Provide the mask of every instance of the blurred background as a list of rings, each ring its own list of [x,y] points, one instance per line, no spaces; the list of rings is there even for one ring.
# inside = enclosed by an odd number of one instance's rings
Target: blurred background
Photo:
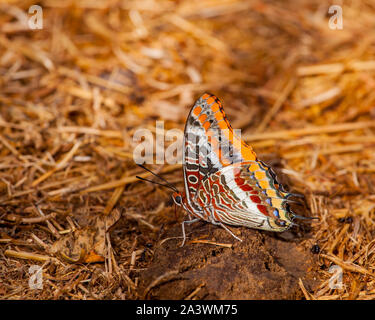
[[[193,102],[206,91],[218,96],[234,129],[242,129],[242,137],[252,146],[261,159],[275,167],[291,189],[305,195],[306,205],[301,214],[321,218],[293,240],[299,250],[311,256],[314,261],[304,272],[314,272],[315,285],[305,285],[304,276],[292,278],[291,292],[277,298],[320,299],[371,299],[375,297],[374,269],[375,175],[375,78],[375,1],[335,1],[334,5],[329,1],[308,0],[296,1],[241,1],[237,0],[195,1],[134,0],[130,1],[28,1],[1,1],[0,11],[0,298],[128,299],[152,298],[150,285],[159,275],[149,274],[150,281],[142,284],[142,272],[155,262],[155,251],[169,230],[178,238],[184,213],[171,206],[169,191],[136,181],[135,175],[144,174],[133,162],[133,133],[139,128],[146,128],[155,134],[155,120],[164,120],[165,129],[182,129]],[[208,284],[178,292],[176,298],[256,298],[273,298],[266,292],[254,297],[245,292],[212,295]],[[42,266],[45,281],[43,291],[31,290],[28,285],[30,263]],[[181,165],[149,166],[182,188]],[[329,285],[330,269],[335,264],[343,271],[343,287],[333,289]],[[187,244],[205,249],[209,244]],[[220,231],[216,239],[220,243],[225,233]]]

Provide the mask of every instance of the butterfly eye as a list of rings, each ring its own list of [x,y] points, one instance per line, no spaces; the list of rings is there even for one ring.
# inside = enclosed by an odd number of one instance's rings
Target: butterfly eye
[[[182,202],[182,197],[179,195],[178,195],[174,197],[174,199],[177,204],[181,204]]]

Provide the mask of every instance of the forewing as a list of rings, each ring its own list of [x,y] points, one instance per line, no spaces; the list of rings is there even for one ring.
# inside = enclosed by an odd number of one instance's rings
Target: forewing
[[[207,179],[216,172],[227,166],[237,163],[256,160],[256,155],[250,146],[243,142],[238,133],[234,132],[229,123],[226,117],[221,104],[219,100],[216,96],[206,93],[197,100],[190,112],[186,122],[184,137],[183,168],[186,196],[190,199],[196,199],[196,194],[203,181]]]

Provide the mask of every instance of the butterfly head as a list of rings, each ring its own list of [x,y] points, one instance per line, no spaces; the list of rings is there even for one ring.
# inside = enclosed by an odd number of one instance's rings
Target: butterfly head
[[[182,193],[178,192],[174,192],[172,196],[173,199],[176,205],[181,206],[183,203],[183,197]]]

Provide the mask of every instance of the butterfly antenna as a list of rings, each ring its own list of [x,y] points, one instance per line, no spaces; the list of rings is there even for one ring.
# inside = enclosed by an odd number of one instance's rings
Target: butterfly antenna
[[[151,170],[140,164],[137,165],[139,166],[153,175],[165,182],[167,184],[158,183],[154,181],[139,177],[140,176],[136,176],[138,179],[146,181],[163,186],[168,187],[176,192],[178,192],[178,191],[177,187],[172,184],[159,175],[151,171]]]
[[[140,177],[141,176],[136,176],[136,178],[141,180],[149,182],[155,184],[169,188],[176,192],[178,192],[177,188],[174,188],[173,186],[160,183],[144,178]]]

